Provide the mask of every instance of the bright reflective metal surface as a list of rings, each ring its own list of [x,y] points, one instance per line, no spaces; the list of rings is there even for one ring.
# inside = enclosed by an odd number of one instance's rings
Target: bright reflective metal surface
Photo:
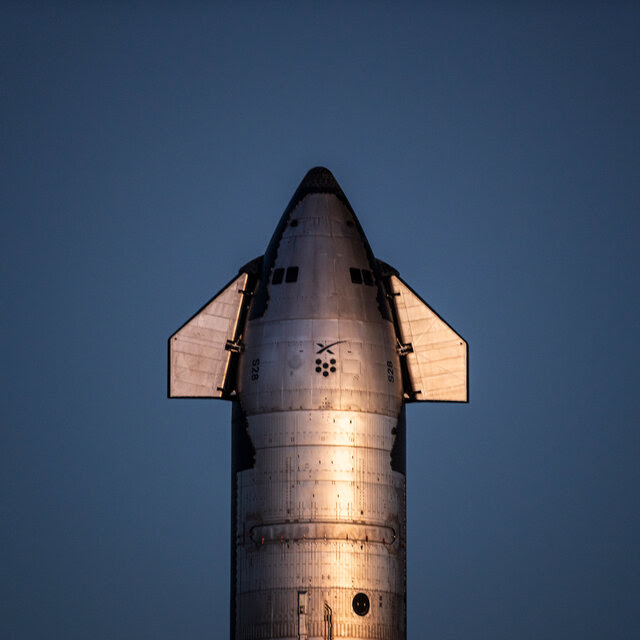
[[[398,639],[405,636],[405,478],[402,470],[392,469],[392,453],[396,441],[402,398],[400,368],[393,325],[380,309],[381,295],[365,241],[348,208],[333,194],[310,194],[293,210],[280,239],[271,270],[298,267],[296,282],[268,283],[268,301],[263,316],[249,321],[239,372],[238,396],[256,459],[253,467],[236,473],[236,638],[322,638],[326,632],[326,607],[330,607],[332,635],[336,638]],[[354,595],[364,593],[372,605],[363,616],[354,610]],[[299,594],[305,592],[304,612],[300,611]],[[352,277],[352,269],[367,274]]]

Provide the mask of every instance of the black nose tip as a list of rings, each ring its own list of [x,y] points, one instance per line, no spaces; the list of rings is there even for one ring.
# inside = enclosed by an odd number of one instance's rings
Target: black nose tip
[[[332,173],[324,167],[317,166],[311,169],[307,173],[300,184],[298,189],[303,190],[307,193],[335,193],[341,190]]]
[[[324,167],[315,167],[308,171],[295,192],[285,212],[287,214],[306,196],[310,194],[334,194],[347,208],[353,215],[353,210],[347,198],[331,172]]]

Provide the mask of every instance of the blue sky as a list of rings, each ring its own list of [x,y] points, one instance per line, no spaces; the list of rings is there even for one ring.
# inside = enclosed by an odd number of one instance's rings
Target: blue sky
[[[640,11],[631,3],[431,3],[199,3],[76,3],[6,3],[0,23],[1,202],[2,382],[0,449],[0,636],[8,638],[228,638],[230,407],[223,402],[166,400],[166,339],[248,261],[263,253],[280,214],[308,168],[323,164],[333,172],[361,221],[376,256],[390,263],[470,343],[470,404],[413,405],[408,408],[408,638],[636,639],[640,634],[640,403],[637,394],[639,257]]]

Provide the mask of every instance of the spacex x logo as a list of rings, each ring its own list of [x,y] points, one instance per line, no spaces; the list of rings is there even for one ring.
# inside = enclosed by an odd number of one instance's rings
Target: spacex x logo
[[[325,345],[321,343],[317,343],[317,346],[321,347],[319,348],[321,349],[315,353],[320,354],[325,351],[329,354],[334,355],[333,351],[330,350],[330,347],[346,342],[345,340],[341,340]]]

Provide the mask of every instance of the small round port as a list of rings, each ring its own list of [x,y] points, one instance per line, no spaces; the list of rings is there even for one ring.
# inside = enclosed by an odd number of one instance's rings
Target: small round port
[[[369,611],[370,607],[370,602],[368,596],[361,592],[355,595],[353,599],[352,605],[354,611],[357,615],[362,616],[366,615]]]

